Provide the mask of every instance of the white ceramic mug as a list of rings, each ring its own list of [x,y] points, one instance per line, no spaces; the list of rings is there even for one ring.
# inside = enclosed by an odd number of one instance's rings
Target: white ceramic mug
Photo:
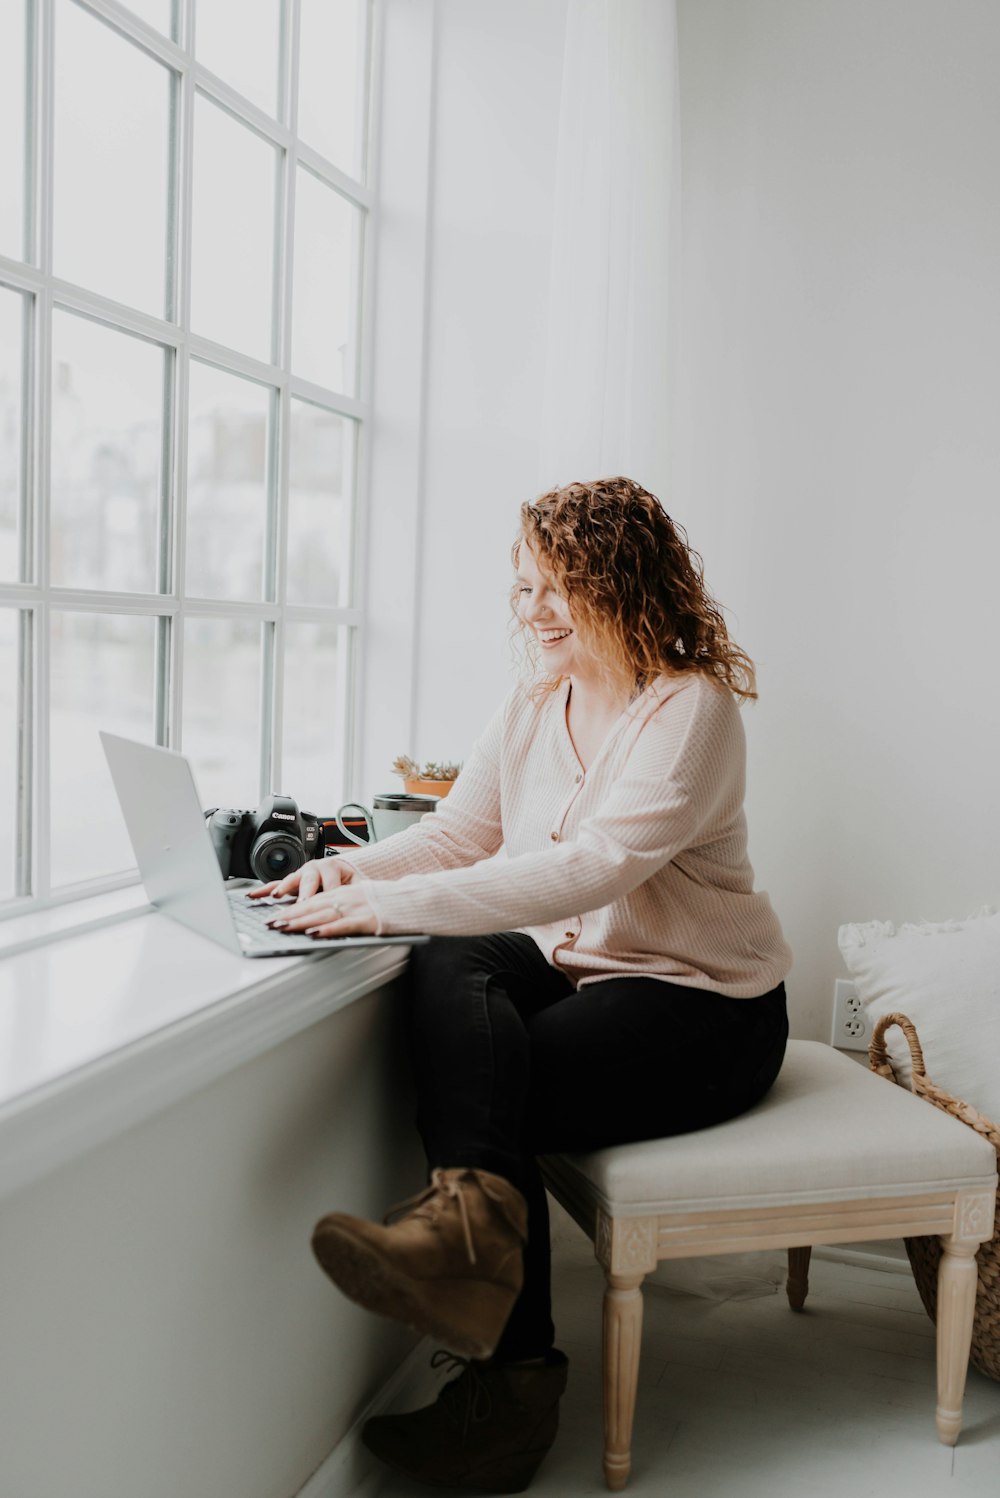
[[[380,841],[416,823],[425,815],[436,808],[438,797],[405,793],[386,793],[377,795],[373,799],[373,810],[354,802],[344,803],[335,815],[336,824],[341,834],[350,842],[363,847],[368,845],[344,825],[343,817],[346,812],[360,813],[364,819],[368,834],[368,843]]]

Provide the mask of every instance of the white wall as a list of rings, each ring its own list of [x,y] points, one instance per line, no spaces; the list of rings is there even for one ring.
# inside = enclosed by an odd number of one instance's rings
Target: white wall
[[[675,509],[706,556],[709,581],[734,614],[735,634],[759,661],[762,701],[745,714],[750,742],[752,852],[797,954],[790,990],[797,1034],[827,1036],[832,979],[841,971],[835,931],[843,920],[958,917],[1000,894],[998,635],[1000,336],[1000,8],[988,0],[679,0],[684,237],[681,383]]]
[[[5,1200],[0,1218],[0,1490],[6,1498],[280,1498],[297,1492],[362,1412],[415,1340],[410,1333],[349,1303],[327,1280],[312,1258],[308,1242],[315,1219],[334,1208],[374,1217],[419,1186],[424,1166],[412,1121],[412,1094],[402,1053],[397,992],[387,987],[359,999],[265,1055]]]

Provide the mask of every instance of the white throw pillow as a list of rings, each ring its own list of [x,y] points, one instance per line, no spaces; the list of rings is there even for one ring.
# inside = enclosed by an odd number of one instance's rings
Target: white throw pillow
[[[907,1015],[916,1026],[929,1079],[1000,1125],[1000,915],[988,907],[966,920],[902,925],[897,929],[886,921],[844,925],[839,929],[838,944],[873,1027],[879,1017],[895,1011]],[[911,1072],[909,1048],[900,1030],[895,1027],[886,1038],[896,1075],[908,1086]]]

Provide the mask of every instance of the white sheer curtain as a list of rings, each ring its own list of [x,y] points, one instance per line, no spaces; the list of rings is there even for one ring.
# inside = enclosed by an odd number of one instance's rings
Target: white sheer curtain
[[[569,0],[561,95],[545,381],[540,444],[540,487],[624,473],[666,500],[670,485],[671,329],[671,245],[678,229],[679,147],[675,0]]]

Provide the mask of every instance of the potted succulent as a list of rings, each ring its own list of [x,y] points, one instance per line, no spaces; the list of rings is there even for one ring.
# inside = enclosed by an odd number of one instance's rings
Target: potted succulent
[[[393,762],[393,772],[403,777],[404,789],[409,794],[431,795],[440,798],[448,794],[459,773],[461,766],[449,763],[425,762],[422,767],[408,755],[401,755]]]

